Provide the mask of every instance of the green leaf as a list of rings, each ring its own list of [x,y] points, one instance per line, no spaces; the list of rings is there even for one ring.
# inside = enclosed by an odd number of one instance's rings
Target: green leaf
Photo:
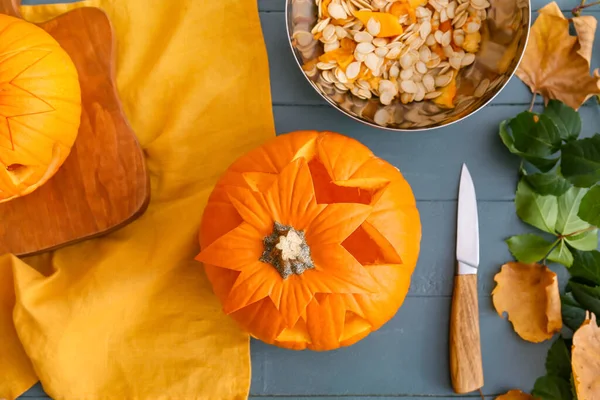
[[[562,337],[559,337],[552,345],[548,352],[545,365],[546,367],[547,375],[557,376],[566,380],[569,381],[572,373],[570,351]]]
[[[562,148],[562,162],[561,167],[563,175],[576,186],[581,187],[590,187],[597,183],[600,179],[600,134],[596,134],[591,138],[582,139],[565,144]]]
[[[579,251],[573,251],[574,262],[569,272],[573,278],[580,278],[594,285],[600,285],[600,252],[598,251],[583,252]]]
[[[557,125],[546,115],[540,115],[527,111],[519,114],[510,121],[510,127],[516,148],[524,153],[535,156],[546,157],[551,155],[558,151],[561,143],[561,139]]]
[[[528,184],[522,179],[518,185],[515,201],[517,214],[521,220],[541,230],[554,234],[558,215],[558,202],[556,197],[552,196],[542,196],[534,192]]]
[[[577,214],[579,210],[581,201],[587,192],[587,189],[573,187],[558,198],[558,214],[556,226],[556,231],[561,234],[566,235],[573,233],[582,231],[590,227],[588,223],[579,218]]]
[[[567,267],[571,267],[573,263],[573,256],[571,252],[566,245],[564,240],[561,240],[559,244],[548,256],[548,260],[559,263]]]
[[[554,244],[541,237],[534,234],[524,234],[520,235],[514,236],[506,240],[510,251],[517,261],[528,263],[532,263],[537,262],[545,258],[552,249]]]
[[[525,153],[516,148],[515,145],[514,138],[509,131],[509,124],[512,120],[506,120],[501,122],[499,129],[499,133],[501,138],[503,142],[510,152],[526,160],[543,172],[546,172],[550,170],[555,166],[559,159],[560,158],[551,158],[539,157]]]
[[[597,315],[600,315],[600,286],[593,287],[578,283],[571,280],[569,283],[569,287],[575,299],[584,309],[589,311]]]
[[[571,292],[561,296],[561,303],[562,319],[564,324],[574,331],[578,329],[584,321],[586,317],[586,312],[583,308],[575,299]]]
[[[525,176],[525,179],[536,192],[542,195],[550,195],[559,196],[563,194],[572,186],[570,182],[565,179],[559,171],[554,172],[553,171],[545,173],[537,173]]]
[[[600,186],[593,186],[583,198],[580,206],[578,215],[582,220],[586,221],[595,226],[600,226]]]
[[[558,129],[559,136],[564,140],[568,141],[577,139],[581,131],[581,127],[582,125],[580,116],[578,112],[559,101],[555,100],[550,100],[543,113],[546,116],[554,122]]]
[[[573,400],[569,381],[557,376],[546,375],[537,379],[535,383],[532,395],[536,398],[544,400]]]

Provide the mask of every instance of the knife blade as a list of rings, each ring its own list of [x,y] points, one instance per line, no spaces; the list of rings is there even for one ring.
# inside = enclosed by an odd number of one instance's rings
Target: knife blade
[[[450,330],[450,368],[453,388],[455,392],[461,394],[468,393],[481,388],[484,384],[481,352],[477,288],[477,269],[479,265],[479,231],[476,194],[474,184],[467,166],[463,164],[461,174],[459,192],[457,218],[457,234],[456,249],[457,267],[454,283],[452,302]]]

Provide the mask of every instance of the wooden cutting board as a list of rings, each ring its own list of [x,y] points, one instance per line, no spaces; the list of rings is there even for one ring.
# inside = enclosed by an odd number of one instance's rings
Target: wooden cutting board
[[[149,201],[150,189],[143,153],[122,109],[115,83],[115,42],[111,25],[107,16],[102,10],[95,8],[81,8],[62,15],[55,19],[39,25],[53,36],[70,55],[78,70],[81,84],[83,109],[80,130],[71,154],[56,175],[43,186],[31,194],[0,205],[0,254],[8,252],[20,256],[35,254],[101,235],[122,227],[141,215],[145,210]],[[19,17],[20,0],[0,0],[0,12]]]

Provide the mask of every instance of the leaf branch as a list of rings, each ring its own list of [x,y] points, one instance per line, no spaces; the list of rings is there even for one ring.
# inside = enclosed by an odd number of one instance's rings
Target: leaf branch
[[[530,104],[530,106],[528,110],[530,112],[532,112],[533,109],[535,104],[535,101],[537,97],[537,93],[535,92],[533,92],[532,98]]]
[[[582,0],[580,5],[576,7],[571,11],[574,16],[578,16],[580,15],[582,10],[596,5],[600,5],[600,1],[594,1],[596,2],[586,4],[585,1],[587,0]]]
[[[588,228],[577,231],[574,232],[567,235],[558,235],[559,239],[563,239],[568,238],[575,236],[598,229],[598,228],[594,226],[593,226],[588,227]]]

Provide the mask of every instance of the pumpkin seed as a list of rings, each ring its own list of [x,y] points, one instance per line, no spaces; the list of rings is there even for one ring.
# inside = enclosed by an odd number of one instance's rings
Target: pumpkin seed
[[[341,20],[346,19],[348,15],[344,9],[340,4],[332,2],[328,6],[328,12],[329,14],[332,18]]]
[[[378,47],[380,48],[376,48],[374,52],[378,57],[382,57],[382,58],[386,56],[389,51],[386,47]]]
[[[471,0],[470,2],[470,6],[477,10],[488,9],[486,8],[490,7],[490,3],[486,0]]]
[[[470,22],[465,25],[464,30],[467,33],[474,33],[479,31],[481,27],[481,25],[479,22],[475,21],[474,22]]]
[[[372,94],[370,90],[363,89],[359,89],[358,92],[359,97],[366,99],[370,99],[372,96]]]
[[[416,69],[420,74],[424,74],[427,73],[427,67],[425,63],[421,61],[418,61],[416,64]]]
[[[387,3],[387,0],[371,0],[372,6],[375,8],[382,10],[384,9]]]
[[[431,92],[435,90],[435,80],[431,74],[427,74],[423,76],[422,82],[427,92]]]
[[[370,90],[370,84],[366,81],[361,79],[361,80],[358,81],[357,84],[360,89]]]
[[[446,9],[443,9],[440,13],[440,22],[442,23],[447,21],[448,19],[448,17]]]
[[[414,100],[417,101],[421,101],[424,99],[426,92],[426,90],[423,83],[421,82],[420,82],[416,84],[417,86],[417,92],[416,92]]]
[[[400,73],[400,69],[397,64],[395,64],[390,68],[389,73],[390,77],[394,78],[398,78],[398,77]]]
[[[426,64],[427,68],[429,69],[433,69],[439,66],[441,59],[437,54],[433,54],[431,58]]]
[[[465,1],[467,2],[464,2],[457,7],[456,6],[455,13],[455,17],[457,17],[462,13],[466,11],[469,7],[471,5],[469,1]]]
[[[366,42],[362,42],[364,43],[359,43],[356,48],[356,51],[360,53],[367,54],[371,53],[375,50],[375,46],[373,44]]]
[[[329,43],[325,43],[324,46],[324,50],[326,53],[338,49],[340,46],[340,42],[337,40],[333,41],[335,42]]]
[[[403,69],[408,69],[412,67],[412,66],[415,62],[411,56],[410,53],[409,53],[400,57],[400,65],[401,65]]]
[[[329,70],[336,68],[337,64],[336,62],[330,62],[328,63],[321,62],[317,63],[317,68],[324,71]]]
[[[391,115],[389,111],[385,108],[379,108],[375,113],[373,119],[376,124],[383,126],[387,126],[391,119]]]
[[[381,29],[381,23],[373,18],[369,18],[367,25],[367,30],[371,35],[376,36],[380,33]]]
[[[415,94],[413,93],[402,93],[401,98],[400,96],[402,104],[407,104],[412,102],[415,98]]]
[[[413,75],[413,69],[411,68],[407,69],[403,69],[400,73],[400,76],[401,80],[410,80]]]
[[[438,73],[441,75],[445,74],[449,71],[451,67],[449,63],[447,62],[445,62],[445,64]],[[442,63],[440,63],[440,65],[437,66],[440,67],[442,66]]]
[[[358,32],[354,35],[354,41],[358,43],[370,43],[373,41],[373,37],[370,33],[362,31]]]
[[[395,95],[397,92],[397,88],[395,84],[389,80],[380,80],[378,89],[380,93],[384,92],[388,92],[388,91]]]
[[[373,10],[373,8],[369,2],[365,0],[349,0],[359,9],[364,9]]]
[[[404,93],[409,93],[414,94],[417,92],[418,88],[416,84],[411,80],[402,80],[400,86]]]
[[[366,59],[366,54],[355,51],[354,54],[355,61],[356,60],[360,62],[364,62]]]
[[[385,58],[390,59],[398,59],[399,56],[402,49],[401,47],[393,47],[385,56]]]
[[[311,31],[312,34],[314,35],[320,32],[321,32],[328,26],[331,19],[329,17],[324,20],[321,21],[315,25]]]
[[[308,46],[312,43],[315,42],[312,34],[308,32],[304,31],[297,31],[299,32],[295,32],[292,36],[296,41],[298,46],[303,47]]]
[[[360,62],[356,61],[351,63],[350,63],[346,69],[346,74],[347,78],[351,80],[356,78],[360,72],[361,64]]]
[[[435,86],[438,87],[444,87],[448,85],[452,80],[453,74],[451,73],[447,73],[449,74],[442,75],[438,75],[435,79]]]
[[[453,42],[458,46],[462,46],[463,42],[464,44],[465,36],[464,31],[461,29],[455,29],[453,33]]]
[[[443,93],[439,91],[432,91],[434,92],[430,92],[426,94],[425,94],[424,98],[428,100],[433,99],[438,97]]]
[[[348,91],[348,88],[343,84],[339,82],[336,82],[335,85],[336,90],[341,91],[339,92],[344,93]]]
[[[348,36],[348,32],[344,28],[340,26],[336,26],[335,29],[335,33],[338,39],[342,39],[347,37]]]
[[[419,56],[420,60],[424,63],[426,63],[432,58],[432,54],[431,50],[427,47],[423,46],[419,51]]]
[[[342,1],[341,4],[343,8],[347,15],[353,15],[352,11],[349,7],[348,3],[344,1]]]
[[[454,18],[453,22],[453,26],[456,28],[460,28],[463,27],[466,22],[468,18],[468,15],[466,11]]]
[[[441,43],[440,44],[444,47],[449,46],[451,42],[452,38],[452,32],[450,31],[448,31],[443,34]]]
[[[377,47],[385,47],[387,44],[387,40],[384,38],[376,38],[371,42]]]
[[[426,45],[431,47],[432,46],[436,44],[436,40],[434,34],[429,34],[426,40]]]
[[[347,83],[348,81],[348,79],[346,73],[339,67],[335,69],[335,77],[339,83]]]
[[[450,2],[446,10],[447,15],[449,19],[453,19],[455,16],[455,12],[457,5],[458,4],[454,1],[453,1],[451,2]]]
[[[436,42],[440,44],[442,43],[444,32],[437,30],[434,35]]]
[[[374,74],[380,67],[380,66],[383,62],[383,60],[374,53],[369,53],[366,57],[365,64]]]
[[[452,68],[456,69],[456,70],[460,69],[460,68],[462,64],[462,57],[458,56],[452,56],[448,60]]]
[[[429,21],[425,21],[420,25],[419,32],[421,39],[426,40],[429,35],[430,34],[432,29],[431,22]]]
[[[490,80],[486,78],[482,80],[474,92],[474,97],[480,98],[481,97],[486,93],[490,84]]]

